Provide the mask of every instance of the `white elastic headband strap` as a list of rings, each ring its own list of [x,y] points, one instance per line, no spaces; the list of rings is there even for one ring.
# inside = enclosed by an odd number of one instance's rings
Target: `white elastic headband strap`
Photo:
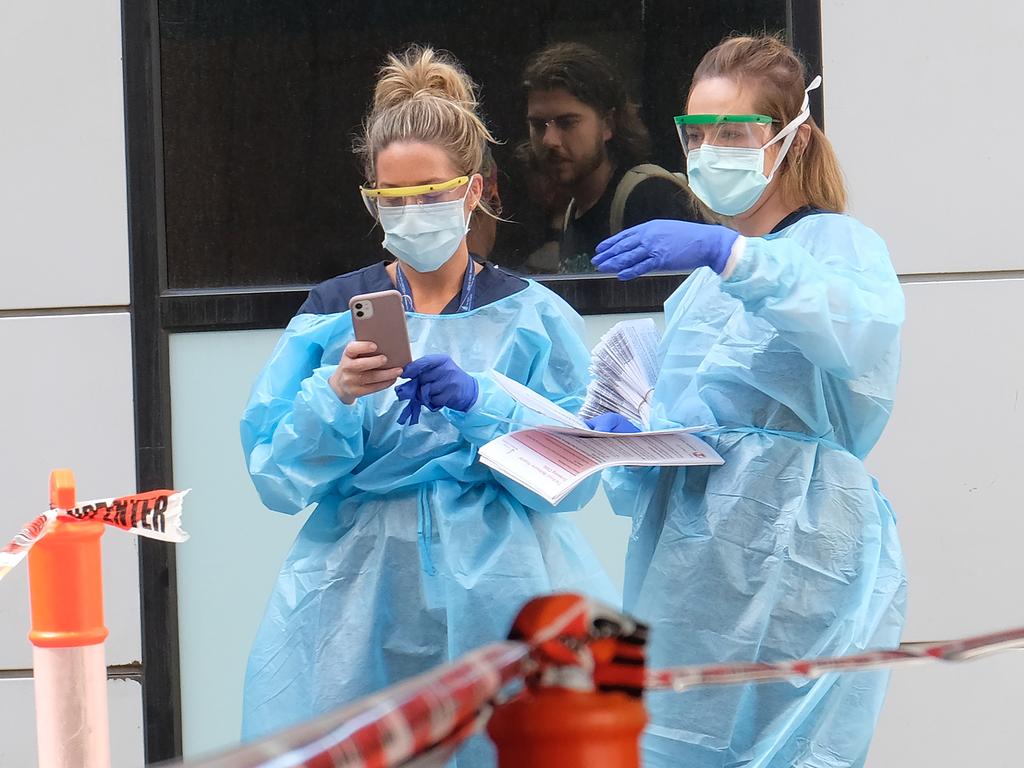
[[[781,164],[796,136],[798,127],[810,117],[809,104],[809,92],[821,86],[822,78],[818,74],[805,89],[800,113],[789,123],[770,141],[763,146],[766,148],[780,140],[784,141],[771,172],[768,177],[770,181]]]

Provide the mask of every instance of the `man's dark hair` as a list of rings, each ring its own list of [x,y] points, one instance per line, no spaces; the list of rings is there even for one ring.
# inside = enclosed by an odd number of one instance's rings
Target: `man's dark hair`
[[[604,116],[611,115],[613,137],[606,143],[614,161],[627,168],[649,159],[650,144],[649,134],[639,115],[637,105],[630,100],[623,82],[605,58],[594,49],[580,43],[564,42],[551,45],[534,54],[525,67],[522,84],[528,95],[531,91],[563,89]]]

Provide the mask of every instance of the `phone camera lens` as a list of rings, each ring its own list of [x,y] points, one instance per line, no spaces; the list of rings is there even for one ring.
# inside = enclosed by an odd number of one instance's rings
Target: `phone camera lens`
[[[362,317],[364,316],[364,312],[360,311],[357,311],[356,315],[358,316],[356,317]]]
[[[361,302],[355,304],[355,308],[358,309],[362,309],[363,305]]]

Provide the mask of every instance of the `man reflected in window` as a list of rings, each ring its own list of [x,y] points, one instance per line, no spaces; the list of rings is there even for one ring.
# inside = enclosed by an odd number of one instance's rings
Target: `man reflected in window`
[[[557,257],[551,249],[538,249],[527,260],[525,266],[530,272],[571,274],[594,271],[590,262],[598,243],[618,231],[652,219],[700,220],[684,178],[646,161],[650,150],[649,134],[617,73],[597,51],[578,43],[556,43],[533,55],[523,73],[523,86],[527,95],[527,115],[531,152],[545,180],[572,197],[563,218]]]

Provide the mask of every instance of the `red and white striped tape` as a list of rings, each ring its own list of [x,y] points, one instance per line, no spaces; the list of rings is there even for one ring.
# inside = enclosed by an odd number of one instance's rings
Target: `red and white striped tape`
[[[83,502],[70,509],[52,509],[36,517],[22,528],[0,552],[0,580],[26,556],[31,547],[46,535],[52,521],[60,517],[85,521],[96,520],[133,534],[168,542],[180,543],[188,540],[189,534],[182,529],[182,510],[183,498],[189,491],[158,490],[127,496]]]
[[[479,729],[489,704],[508,683],[521,678],[529,650],[525,643],[504,642],[489,645],[470,653],[458,660],[360,701],[276,735],[219,756],[188,763],[189,768],[376,768],[405,765],[414,757],[424,758],[429,752],[434,758],[447,756],[463,741]]]
[[[507,683],[521,679],[528,668],[531,649],[553,637],[550,628],[540,631],[528,643],[510,642],[486,646],[448,665],[280,734],[221,756],[187,764],[188,768],[388,768],[439,765],[468,737],[479,730],[486,718],[490,705]],[[850,656],[793,661],[774,664],[749,663],[680,667],[647,672],[648,690],[671,689],[682,693],[701,686],[764,682],[938,660],[958,662],[1009,648],[1024,648],[1024,627],[1007,631],[933,643],[905,643],[895,650],[867,652]],[[580,616],[577,604],[549,626],[568,627]]]
[[[683,692],[697,687],[755,682],[766,682],[797,678],[813,678],[834,672],[846,672],[877,668],[885,668],[933,660],[960,661],[1007,649],[1024,649],[1024,627],[954,640],[929,643],[905,643],[894,650],[871,651],[839,657],[830,657],[774,663],[739,663],[681,667],[648,671],[646,686],[648,690],[668,689]]]

